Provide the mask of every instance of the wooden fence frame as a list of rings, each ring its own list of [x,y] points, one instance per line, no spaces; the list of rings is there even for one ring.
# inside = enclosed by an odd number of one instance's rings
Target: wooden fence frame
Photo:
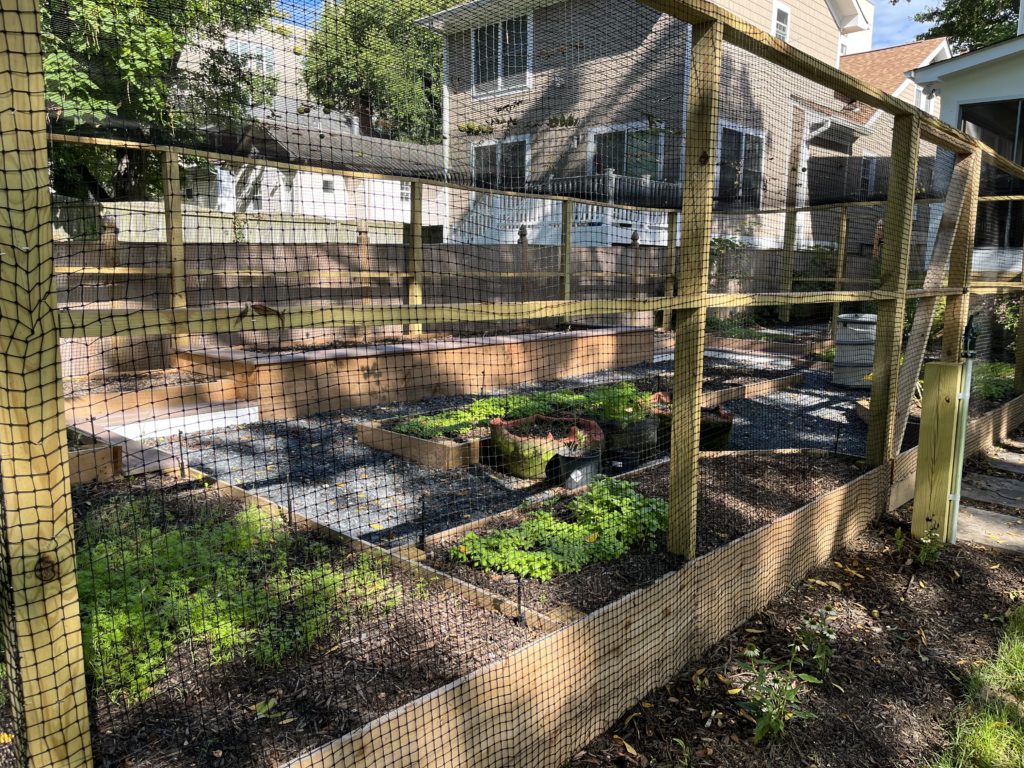
[[[642,0],[645,4],[694,25],[696,71],[688,124],[691,134],[682,207],[684,234],[663,296],[640,299],[579,301],[566,294],[569,276],[563,266],[561,300],[501,305],[486,303],[426,305],[418,302],[415,288],[403,306],[287,307],[245,318],[247,330],[398,325],[571,317],[637,311],[676,314],[677,385],[670,507],[672,550],[693,556],[696,473],[695,415],[700,402],[690,378],[703,361],[704,318],[707,308],[871,301],[881,304],[870,458],[878,468],[846,487],[688,565],[658,582],[487,668],[411,704],[322,750],[323,763],[298,760],[295,764],[411,765],[441,744],[452,765],[495,766],[515,754],[517,764],[557,765],[584,739],[600,732],[630,699],[649,689],[786,587],[837,546],[848,543],[879,508],[894,478],[895,393],[899,383],[899,319],[907,298],[961,297],[951,323],[960,323],[968,293],[1021,291],[1022,282],[970,285],[969,272],[958,272],[951,286],[907,291],[908,219],[915,203],[912,170],[922,138],[961,155],[973,155],[1018,178],[1024,171],[970,137],[784,43],[706,0]],[[0,363],[8,387],[0,393],[0,449],[11,596],[8,646],[18,650],[14,705],[24,729],[22,745],[31,766],[92,764],[75,570],[73,523],[69,504],[68,459],[60,382],[58,336],[169,335],[239,330],[239,310],[190,308],[185,304],[178,154],[237,162],[235,156],[180,147],[47,133],[38,6],[33,0],[0,0],[0,129],[8,162],[0,172],[0,301],[0,333],[6,341]],[[894,144],[902,159],[886,209],[885,273],[878,290],[707,294],[709,220],[716,94],[724,42],[895,117]],[[50,289],[53,273],[46,152],[49,140],[152,151],[162,155],[173,304],[169,310],[81,309],[56,311]],[[269,167],[469,189],[466,185],[262,160]],[[421,230],[411,237],[410,287],[417,286],[416,252],[423,242]],[[735,600],[720,600],[723,573],[736,583]],[[136,269],[116,267],[95,268],[95,274],[140,274]],[[965,242],[976,211],[970,209],[960,240]],[[1024,382],[1024,350],[1019,350],[1018,379]],[[563,253],[572,248],[571,233],[562,242]],[[531,195],[566,202],[570,197]]]

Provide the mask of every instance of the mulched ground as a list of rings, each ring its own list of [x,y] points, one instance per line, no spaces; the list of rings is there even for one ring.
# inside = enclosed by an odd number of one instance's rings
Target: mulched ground
[[[768,523],[855,478],[862,472],[856,461],[841,456],[797,454],[727,454],[701,457],[701,482],[698,501],[698,550],[702,554]],[[589,565],[581,573],[560,575],[545,583],[530,579],[521,580],[523,604],[543,613],[564,605],[581,612],[590,612],[646,585],[680,566],[683,560],[666,552],[666,540],[661,539],[654,554],[640,548],[614,562]],[[516,600],[521,587],[514,576],[486,572],[449,560],[448,553],[462,536],[435,540],[427,546],[428,563],[433,567]],[[667,499],[669,479],[667,462],[627,476],[643,494]],[[514,526],[524,519],[527,511],[516,509],[497,516],[475,531],[481,534]]]
[[[71,398],[102,394],[114,394],[140,391],[153,388],[204,383],[217,380],[219,377],[200,375],[184,370],[154,370],[130,374],[68,379],[63,380],[64,398]]]
[[[833,563],[817,570],[664,686],[648,694],[641,705],[630,708],[614,726],[578,753],[567,767],[674,765],[685,754],[676,739],[682,740],[690,761],[678,764],[722,768],[858,768],[870,766],[918,767],[942,748],[955,708],[973,666],[994,653],[1006,612],[1024,598],[1024,560],[968,544],[946,548],[935,565],[920,566],[914,558],[912,544],[896,545],[895,529],[909,530],[910,506],[872,526],[851,548],[836,555]],[[816,716],[811,720],[790,720],[785,735],[773,742],[752,743],[752,724],[741,715],[742,694],[728,694],[735,688],[741,649],[754,643],[767,658],[784,661],[803,619],[823,608],[834,611],[835,653],[823,685],[806,685],[801,705]]]
[[[97,766],[190,766],[220,768],[230,766],[272,766],[339,736],[427,692],[509,654],[542,634],[447,592],[434,582],[394,569],[384,571],[391,583],[401,585],[401,602],[390,611],[376,604],[367,614],[357,613],[347,622],[340,622],[308,653],[293,655],[276,669],[259,668],[250,660],[213,666],[205,641],[181,645],[167,664],[168,675],[158,683],[151,698],[133,705],[111,700],[101,691],[92,691],[90,698],[95,762]],[[181,524],[200,512],[199,506],[213,501],[229,515],[233,504],[200,486],[164,478],[149,478],[129,484],[75,488],[76,516],[88,515],[89,502],[97,504],[130,491],[159,491],[167,513]],[[336,545],[328,545],[331,561],[354,559]],[[277,702],[265,716],[258,716],[256,706],[273,698]],[[5,766],[6,747],[0,750],[0,768]]]

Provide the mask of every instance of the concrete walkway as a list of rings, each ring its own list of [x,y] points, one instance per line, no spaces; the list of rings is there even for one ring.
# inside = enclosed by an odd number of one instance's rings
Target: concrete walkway
[[[1002,447],[989,451],[985,457],[989,468],[1002,474],[997,475],[978,472],[964,472],[957,534],[959,540],[1024,555],[1024,443],[1010,439],[1005,441]]]

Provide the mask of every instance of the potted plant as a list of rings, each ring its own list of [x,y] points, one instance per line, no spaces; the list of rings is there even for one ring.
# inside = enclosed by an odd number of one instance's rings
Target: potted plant
[[[577,429],[574,440],[568,440],[557,450],[557,474],[558,482],[568,490],[573,490],[590,484],[591,480],[600,474],[601,464],[601,443],[596,444],[588,437],[588,433]]]
[[[514,476],[526,479],[542,479],[548,475],[549,466],[561,450],[580,451],[584,445],[587,452],[600,454],[605,436],[597,423],[591,420],[578,418],[559,418],[536,415],[520,419],[507,421],[499,417],[490,421],[491,441],[494,450],[500,458],[505,471]]]
[[[701,409],[699,448],[706,451],[728,450],[733,422],[733,414],[719,405],[714,407]],[[659,417],[659,432],[661,444],[665,446],[671,445],[671,418],[672,414],[671,397],[668,393],[660,392],[652,395],[651,409]]]
[[[652,394],[640,391],[632,384],[608,386],[596,397],[598,405],[592,414],[605,432],[606,440],[605,462],[617,469],[631,470],[652,458],[659,448],[659,418],[652,406]]]

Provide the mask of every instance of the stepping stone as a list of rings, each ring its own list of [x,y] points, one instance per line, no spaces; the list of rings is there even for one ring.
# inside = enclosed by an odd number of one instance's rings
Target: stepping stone
[[[963,476],[961,495],[963,499],[984,503],[997,504],[1004,506],[1017,507],[1024,509],[1024,481],[1012,478],[991,476],[969,473]]]
[[[966,541],[996,549],[1024,555],[1024,518],[1020,518],[965,506],[961,506],[958,521],[958,541]]]

